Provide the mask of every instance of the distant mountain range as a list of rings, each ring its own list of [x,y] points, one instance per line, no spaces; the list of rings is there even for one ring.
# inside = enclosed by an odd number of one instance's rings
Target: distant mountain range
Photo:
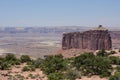
[[[71,32],[76,32],[80,31],[91,30],[92,28],[92,27],[76,26],[60,26],[62,27],[58,26],[60,27],[10,27],[0,28],[0,33],[58,33]],[[113,27],[115,28],[112,27],[107,28],[111,31],[120,31],[120,28],[116,27],[117,28]],[[94,28],[95,28],[94,26],[93,29]]]

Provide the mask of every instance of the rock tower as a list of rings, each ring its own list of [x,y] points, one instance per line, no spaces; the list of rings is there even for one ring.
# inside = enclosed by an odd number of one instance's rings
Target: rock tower
[[[81,33],[81,32],[64,33],[63,35],[62,44],[62,49],[64,50],[73,48],[78,49],[82,49],[97,50],[102,50],[100,49],[110,50],[112,47],[112,43],[110,35],[107,29],[103,27],[101,26],[103,25],[98,25],[100,26],[95,29],[87,31]]]

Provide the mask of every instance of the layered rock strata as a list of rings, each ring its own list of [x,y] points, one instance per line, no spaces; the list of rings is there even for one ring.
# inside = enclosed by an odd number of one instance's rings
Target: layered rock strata
[[[110,35],[108,31],[109,30],[104,29],[103,31],[100,27],[97,31],[97,29],[87,31],[80,33],[81,32],[66,33],[63,34],[62,45],[62,49],[64,50],[74,48],[78,49],[82,49],[97,50],[102,50],[100,49],[110,50],[112,47],[112,43]]]

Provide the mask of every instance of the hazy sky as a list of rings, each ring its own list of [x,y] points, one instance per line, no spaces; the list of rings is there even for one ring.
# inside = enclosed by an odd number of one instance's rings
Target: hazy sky
[[[120,26],[120,0],[0,0],[0,26],[71,26],[75,25],[80,26],[96,26],[100,24],[104,25],[105,26],[114,26],[112,27]]]

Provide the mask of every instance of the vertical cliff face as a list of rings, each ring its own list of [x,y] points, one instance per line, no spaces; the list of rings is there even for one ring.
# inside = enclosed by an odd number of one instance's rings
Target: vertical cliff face
[[[109,31],[100,27],[98,27],[98,29],[91,30],[80,33],[81,32],[66,33],[63,34],[62,45],[62,49],[64,50],[73,48],[80,49],[86,49],[95,50],[99,50],[103,49],[110,50],[112,47],[112,43],[110,35],[108,32]]]

